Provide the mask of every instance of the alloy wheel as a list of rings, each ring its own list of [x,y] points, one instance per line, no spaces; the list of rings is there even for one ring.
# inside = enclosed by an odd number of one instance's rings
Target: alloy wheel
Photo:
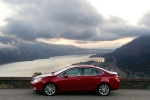
[[[103,96],[105,96],[109,94],[110,90],[110,89],[109,85],[105,84],[101,84],[98,89],[98,93]]]
[[[50,83],[46,85],[45,86],[44,91],[46,95],[51,96],[55,94],[57,90],[56,86],[54,84]]]

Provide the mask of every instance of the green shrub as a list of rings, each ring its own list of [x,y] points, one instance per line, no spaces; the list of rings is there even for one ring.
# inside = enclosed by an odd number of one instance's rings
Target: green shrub
[[[40,75],[42,75],[42,73],[40,72],[36,72],[31,76],[34,77]]]

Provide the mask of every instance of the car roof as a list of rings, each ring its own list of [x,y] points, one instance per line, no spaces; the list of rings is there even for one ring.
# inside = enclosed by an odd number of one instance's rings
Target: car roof
[[[96,68],[100,69],[100,67],[92,65],[71,65],[70,68],[79,67],[80,68],[84,68],[82,67],[86,68],[90,68],[88,67],[92,68]]]
[[[98,66],[92,65],[85,65],[75,64],[77,65],[72,65],[68,67],[71,68],[76,68],[74,67],[78,68],[76,67],[81,68],[94,68],[99,69],[105,72],[109,72],[109,71]]]
[[[81,65],[77,64],[75,65],[71,65],[61,69],[57,71],[56,71],[55,75],[57,75],[66,70],[73,68],[93,68],[101,70],[105,72],[109,72],[108,71],[100,67],[92,65]]]

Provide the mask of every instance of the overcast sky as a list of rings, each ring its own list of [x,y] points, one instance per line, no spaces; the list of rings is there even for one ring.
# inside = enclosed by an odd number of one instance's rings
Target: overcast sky
[[[34,42],[39,41],[43,41],[48,43],[61,44],[69,44],[81,47],[88,48],[114,48],[119,47],[137,37],[150,34],[150,27],[149,29],[150,23],[149,19],[150,17],[150,0],[0,0],[0,36],[12,36],[17,38],[17,39]]]

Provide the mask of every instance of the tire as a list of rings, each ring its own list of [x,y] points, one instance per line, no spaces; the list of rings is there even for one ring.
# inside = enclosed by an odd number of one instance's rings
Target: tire
[[[45,85],[44,88],[44,93],[48,96],[52,96],[56,94],[57,90],[57,89],[56,85],[52,83],[49,83]]]
[[[99,95],[103,96],[107,96],[110,92],[110,86],[108,84],[104,83],[99,85],[97,90]]]

